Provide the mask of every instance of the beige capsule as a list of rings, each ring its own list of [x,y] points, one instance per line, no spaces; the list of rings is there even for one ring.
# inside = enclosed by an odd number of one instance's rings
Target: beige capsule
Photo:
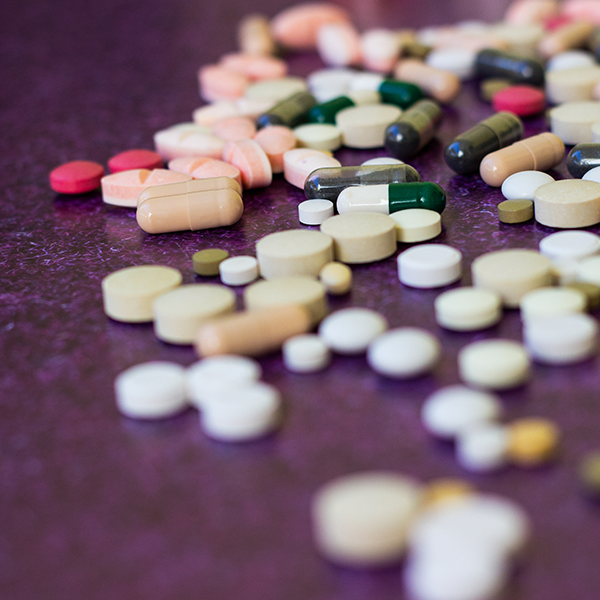
[[[452,73],[428,65],[422,61],[415,59],[401,59],[395,68],[395,77],[403,81],[407,81],[415,84],[419,86],[436,100],[441,103],[449,103],[456,97],[461,88],[461,83],[458,77]]]

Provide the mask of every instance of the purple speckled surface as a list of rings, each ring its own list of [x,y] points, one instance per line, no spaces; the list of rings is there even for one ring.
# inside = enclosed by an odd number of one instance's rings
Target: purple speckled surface
[[[355,284],[351,296],[332,300],[332,309],[356,304],[380,310],[393,325],[422,325],[440,337],[446,354],[433,376],[407,382],[386,381],[369,370],[363,357],[335,359],[331,368],[318,376],[286,373],[278,355],[262,359],[266,380],[280,388],[286,401],[283,429],[267,440],[235,446],[212,442],[201,433],[195,411],[163,422],[139,424],[118,415],[111,386],[117,373],[136,363],[162,358],[188,365],[195,361],[194,351],[157,342],[150,327],[113,323],[102,313],[100,280],[110,272],[130,265],[156,263],[179,267],[187,283],[194,281],[190,256],[199,249],[217,244],[233,254],[253,253],[255,241],[268,232],[298,226],[295,210],[302,193],[279,179],[269,188],[247,193],[245,217],[230,230],[150,236],[139,231],[131,211],[104,206],[98,193],[77,197],[56,196],[47,186],[48,171],[62,162],[83,158],[104,163],[113,154],[132,147],[151,147],[152,132],[186,119],[198,104],[195,69],[235,48],[235,24],[241,15],[260,9],[271,16],[286,4],[281,0],[258,2],[109,1],[97,4],[6,0],[0,24],[0,62],[3,74],[0,92],[0,164],[3,183],[0,219],[0,597],[4,600],[137,598],[229,600],[404,599],[400,567],[373,574],[334,568],[316,554],[311,541],[309,511],[311,495],[322,483],[342,474],[369,469],[389,469],[427,479],[444,476],[466,477],[482,490],[501,493],[523,504],[535,525],[532,546],[507,596],[516,600],[594,600],[600,597],[600,510],[583,499],[576,486],[575,464],[585,451],[600,444],[599,361],[563,368],[536,366],[530,385],[503,395],[507,419],[537,414],[557,420],[565,436],[558,464],[531,471],[512,468],[495,475],[470,476],[457,466],[451,446],[434,442],[419,424],[419,406],[435,387],[457,382],[457,351],[472,340],[498,336],[520,339],[517,312],[509,313],[499,326],[483,333],[459,334],[442,331],[433,320],[433,301],[438,291],[409,290],[398,283],[395,258],[354,268]],[[533,223],[516,226],[498,224],[495,208],[502,196],[475,177],[454,177],[440,157],[444,143],[491,112],[468,85],[446,114],[438,140],[412,162],[425,179],[442,184],[449,198],[441,241],[463,251],[466,284],[471,261],[485,251],[513,247],[533,248],[550,230]],[[469,18],[498,19],[507,2],[422,1],[353,3],[359,26],[420,26]],[[304,55],[291,58],[292,72],[303,75],[320,65],[316,57]],[[349,166],[384,152],[339,151],[341,163]],[[527,135],[545,130],[544,118],[526,121]],[[568,176],[563,162],[555,175]]]

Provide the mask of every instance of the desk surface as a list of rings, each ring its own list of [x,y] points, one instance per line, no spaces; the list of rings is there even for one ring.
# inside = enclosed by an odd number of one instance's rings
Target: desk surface
[[[393,325],[421,325],[439,336],[445,356],[432,376],[402,383],[379,378],[362,358],[335,357],[332,367],[320,375],[297,375],[284,371],[279,354],[262,359],[266,380],[281,389],[286,405],[282,429],[269,439],[235,446],[212,442],[201,433],[196,411],[159,423],[136,423],[117,414],[112,388],[114,376],[131,365],[159,358],[189,365],[196,360],[192,349],[158,343],[150,326],[111,322],[102,312],[100,281],[108,273],[131,265],[157,263],[181,269],[186,283],[195,282],[190,258],[197,249],[218,244],[232,254],[253,253],[255,242],[268,232],[298,227],[296,206],[304,195],[279,177],[271,187],[245,193],[246,213],[232,229],[149,236],[136,227],[133,211],[105,206],[98,192],[76,197],[56,196],[47,186],[48,171],[61,162],[83,158],[104,163],[113,154],[132,147],[152,147],[152,132],[188,118],[198,104],[196,69],[235,48],[235,23],[252,8],[275,14],[285,3],[273,0],[251,6],[237,0],[216,3],[111,1],[93,6],[61,0],[51,3],[10,1],[0,26],[2,76],[0,158],[3,183],[0,210],[0,593],[4,599],[202,598],[208,600],[270,600],[397,599],[403,597],[400,567],[375,574],[331,567],[314,552],[310,532],[309,506],[312,494],[322,484],[339,475],[363,470],[388,469],[427,480],[444,476],[466,477],[483,491],[500,493],[521,503],[530,513],[534,528],[532,546],[508,596],[517,600],[596,600],[600,586],[600,512],[577,492],[575,467],[584,452],[598,446],[600,373],[597,360],[561,369],[536,366],[530,385],[502,395],[507,419],[538,414],[558,421],[565,438],[558,464],[530,471],[512,468],[495,475],[470,475],[457,466],[452,447],[432,441],[419,422],[422,399],[439,386],[458,382],[456,358],[459,349],[473,340],[497,337],[520,339],[519,314],[510,311],[498,327],[480,333],[460,334],[441,330],[434,321],[433,301],[439,291],[414,291],[398,284],[395,258],[354,268],[355,285],[350,296],[331,300],[331,309],[354,305],[379,309]],[[498,223],[495,209],[502,195],[475,177],[457,177],[442,163],[442,148],[454,135],[492,113],[491,107],[480,102],[471,83],[447,110],[438,139],[412,162],[426,180],[438,182],[449,194],[441,241],[463,251],[466,285],[472,260],[483,252],[505,248],[536,248],[540,239],[552,231],[535,223],[513,226]],[[420,1],[418,14],[411,2],[361,4],[359,25],[420,26],[477,17],[498,18],[507,2]],[[291,56],[291,72],[303,76],[320,65],[314,55]],[[384,152],[343,150],[338,153],[343,165],[356,164]],[[526,121],[526,135],[542,132],[546,126],[542,117]],[[563,162],[555,176],[568,176]]]

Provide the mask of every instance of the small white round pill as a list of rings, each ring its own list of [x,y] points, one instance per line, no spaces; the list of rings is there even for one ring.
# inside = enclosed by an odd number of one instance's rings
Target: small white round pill
[[[437,390],[426,399],[421,410],[421,417],[424,427],[433,435],[443,438],[454,438],[462,431],[467,429],[475,424],[492,421],[500,417],[502,412],[502,406],[499,400],[495,395],[460,385],[452,385]]]
[[[391,213],[390,216],[396,223],[396,227],[397,241],[404,243],[413,243],[425,241],[432,239],[438,236],[442,232],[441,217],[436,211],[419,208],[413,209],[405,209]]]
[[[187,407],[185,381],[185,368],[177,364],[161,361],[155,361],[137,365],[128,369],[117,376],[114,382],[117,406],[121,413],[131,418],[146,419],[158,419],[168,417],[181,412]]]
[[[600,253],[600,236],[588,231],[575,230],[557,232],[544,237],[539,244],[540,252],[552,260],[560,260],[565,259],[578,260]]]
[[[292,372],[303,373],[309,373],[321,371],[329,365],[330,361],[330,350],[317,334],[304,334],[291,337],[284,343],[282,348],[283,360],[285,367]]]
[[[386,319],[380,314],[375,311],[365,308],[354,307],[336,311],[325,318],[320,324],[318,334],[326,345],[335,352],[342,354],[358,354],[365,352],[370,342],[386,330],[388,326]]]
[[[391,165],[404,164],[404,162],[398,159],[391,157],[385,157],[379,157],[373,158],[361,163],[361,166],[386,165]]]
[[[521,317],[524,322],[537,318],[542,318],[582,312],[586,311],[587,301],[586,296],[579,290],[572,288],[566,288],[549,287],[545,288],[539,288],[524,295],[521,299],[520,303]]]
[[[398,257],[398,271],[400,281],[405,285],[412,287],[425,289],[446,286],[461,278],[461,253],[457,249],[441,244],[424,244],[404,251]]]
[[[529,170],[531,171],[522,171],[509,176],[503,183],[501,187],[501,191],[506,200],[527,199],[533,201],[535,192],[539,186],[556,181],[553,177],[546,173],[539,171]]]
[[[219,271],[221,280],[224,284],[234,286],[247,284],[257,279],[259,274],[258,267],[258,262],[256,258],[251,256],[235,256],[223,260],[219,265]]]
[[[489,472],[498,470],[507,464],[507,450],[509,443],[508,429],[503,425],[487,422],[479,423],[460,432],[456,439],[456,454],[458,463],[467,470],[477,472]]]
[[[334,210],[333,201],[322,199],[312,199],[301,202],[298,206],[299,221],[306,225],[319,225],[334,214]]]
[[[394,378],[408,378],[420,376],[432,370],[439,360],[441,353],[441,346],[437,338],[423,329],[406,327],[388,331],[380,335],[372,341],[367,350],[367,360],[372,369],[382,375]]]
[[[439,325],[447,329],[458,331],[471,331],[485,329],[498,323],[502,317],[502,301],[499,294],[491,290],[469,287],[462,287],[457,289],[449,290],[439,295],[434,302],[436,320]]]

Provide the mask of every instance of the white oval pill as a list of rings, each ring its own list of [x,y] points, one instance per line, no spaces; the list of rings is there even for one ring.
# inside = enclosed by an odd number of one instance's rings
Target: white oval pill
[[[361,163],[361,166],[380,165],[385,165],[404,164],[404,162],[398,159],[391,157],[379,157],[373,158]]]
[[[489,472],[498,470],[507,464],[507,450],[509,443],[508,429],[504,426],[494,423],[479,423],[460,432],[456,440],[456,454],[458,463],[467,470],[477,472]]]
[[[565,259],[578,260],[600,253],[600,236],[588,231],[578,231],[563,231],[554,233],[547,236],[542,239],[539,244],[539,248],[541,253],[553,260],[561,260]]]
[[[330,352],[327,346],[317,334],[305,334],[292,337],[285,341],[282,348],[283,361],[286,368],[291,371],[299,373],[311,373],[321,371],[329,365],[330,361]]]
[[[344,95],[349,91],[351,81],[358,71],[345,68],[329,68],[312,72],[307,78],[308,87],[318,103],[323,103]]]
[[[219,271],[221,280],[224,284],[233,286],[244,285],[258,279],[258,262],[256,258],[251,256],[235,256],[223,260],[219,265]]]
[[[600,167],[594,167],[588,171],[582,176],[582,180],[590,181],[594,181],[600,184]],[[594,128],[600,125],[599,123],[592,125],[592,136],[594,136]],[[592,142],[598,142],[598,139],[592,139]],[[600,137],[600,127],[598,127],[599,131],[599,139]]]
[[[299,221],[304,224],[309,225],[319,225],[334,214],[334,208],[333,204],[330,200],[316,199],[302,201],[298,206]]]
[[[582,67],[594,66],[596,63],[594,56],[589,52],[581,50],[572,50],[568,51],[562,52],[551,57],[546,64],[546,72],[551,71],[556,71],[574,69]]]
[[[380,314],[367,308],[354,307],[336,311],[325,318],[321,323],[319,329],[319,335],[326,345],[334,351],[341,354],[359,354],[366,351],[368,346],[374,339],[388,328],[387,320]]]
[[[575,313],[580,313],[585,311],[587,306],[587,298],[582,292],[573,288],[561,287],[563,288],[550,287],[545,288],[539,288],[528,293],[523,296],[520,302],[521,319],[525,322],[538,318],[543,318]]]
[[[471,331],[485,329],[499,322],[502,317],[502,301],[499,294],[491,290],[468,287],[462,287],[457,289],[450,290],[441,294],[436,298],[434,303],[436,320],[438,324],[447,329],[458,331]]]
[[[355,106],[341,110],[336,116],[336,126],[342,133],[344,145],[351,148],[378,148],[384,145],[385,132],[388,125],[400,117],[402,111],[398,106],[387,104],[379,104],[375,105]]]
[[[396,223],[396,232],[398,242],[407,243],[413,243],[425,241],[435,238],[442,232],[441,215],[435,211],[421,208],[415,208],[413,209],[406,209],[391,213],[390,216]]]
[[[509,200],[524,199],[533,200],[535,191],[539,186],[555,181],[553,177],[541,171],[521,171],[510,176],[504,181],[501,187],[501,191],[504,197]]]
[[[404,251],[397,257],[399,280],[406,286],[426,289],[445,286],[458,280],[461,276],[461,253],[457,249],[441,244],[424,244]]]
[[[340,148],[342,141],[342,136],[340,130],[335,126],[331,124],[321,123],[315,124],[307,124],[296,127],[293,131],[296,138],[298,147],[304,147],[324,151],[334,151]]]

